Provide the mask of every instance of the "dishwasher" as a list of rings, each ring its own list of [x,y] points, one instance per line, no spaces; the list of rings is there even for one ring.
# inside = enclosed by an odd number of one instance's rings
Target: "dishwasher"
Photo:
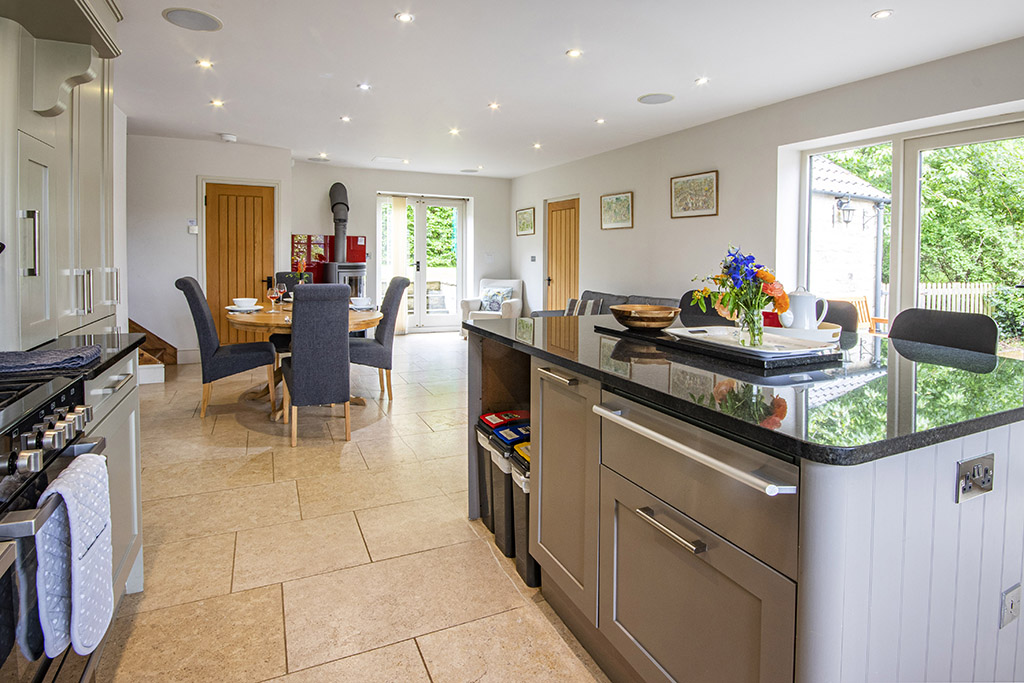
[[[793,465],[606,390],[592,411],[601,417],[600,572],[599,629],[646,681],[793,681],[794,667],[799,469]]]

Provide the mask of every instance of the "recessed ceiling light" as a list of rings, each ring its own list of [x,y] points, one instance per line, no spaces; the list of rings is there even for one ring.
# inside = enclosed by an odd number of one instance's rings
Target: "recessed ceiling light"
[[[220,30],[223,26],[222,21],[210,14],[199,10],[184,8],[167,8],[162,13],[163,18],[174,25],[188,30],[212,32]]]
[[[605,119],[601,118],[599,118],[595,120],[596,125],[597,124],[603,124],[605,123]]]
[[[408,12],[400,12],[394,15],[394,17],[396,20],[402,23],[410,23],[414,21],[414,15]]]
[[[882,9],[872,13],[871,18],[878,20],[886,19],[890,17],[894,14],[894,10],[890,9]]]
[[[534,149],[541,149],[542,145],[538,142],[539,143],[534,143],[533,146]]]
[[[477,168],[479,170],[483,170],[484,168],[484,166],[482,165],[478,165]]]
[[[582,56],[583,52],[580,48],[573,48],[566,51],[566,55],[572,58],[577,58]]]
[[[346,123],[351,121],[351,119],[350,117],[346,115],[347,116],[341,116],[340,119],[342,122],[346,122]]]
[[[448,131],[450,135],[456,136],[460,134],[460,129],[453,127]]]
[[[318,157],[311,157],[307,160],[311,162],[324,163],[328,161],[326,158]]]
[[[214,99],[215,100],[211,100],[210,104],[215,107],[221,107],[225,104],[222,100]]]
[[[328,158],[328,154],[326,152],[322,152],[317,156],[322,159],[326,159]]]
[[[372,86],[368,83],[363,82],[365,83],[361,83],[357,86],[360,90],[364,91],[368,91],[370,90]]]
[[[709,83],[710,79],[706,76],[701,76],[696,78],[694,82],[696,86],[703,86]]]
[[[492,102],[487,106],[492,110],[497,110],[500,108],[500,104],[496,102]]]
[[[459,172],[469,174],[477,173],[479,169],[475,169],[469,168],[471,169],[463,169]]]
[[[237,136],[233,134],[227,133],[220,133],[219,135],[223,142],[228,143],[237,143]]]
[[[406,165],[410,164],[410,160],[408,159],[403,159],[402,162],[405,166]]]
[[[674,99],[673,95],[665,93],[652,93],[643,95],[637,98],[638,102],[645,104],[651,105],[668,103]]]
[[[210,68],[214,65],[212,61],[203,59],[198,59],[200,60],[196,60],[195,64],[200,67],[206,69]]]

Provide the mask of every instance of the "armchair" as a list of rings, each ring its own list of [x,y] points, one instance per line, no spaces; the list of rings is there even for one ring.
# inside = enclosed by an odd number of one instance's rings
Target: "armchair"
[[[520,316],[522,309],[523,280],[513,280],[481,279],[476,298],[465,299],[461,301],[462,321],[483,319],[506,318],[516,318]],[[481,296],[485,290],[496,288],[512,288],[512,297],[502,302],[499,311],[481,310]]]

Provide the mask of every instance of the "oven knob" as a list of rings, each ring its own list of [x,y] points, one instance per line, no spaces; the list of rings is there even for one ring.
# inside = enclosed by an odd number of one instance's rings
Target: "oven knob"
[[[26,433],[22,433],[20,436],[21,445],[22,449],[34,449],[38,447],[38,432],[34,429],[32,432]]]
[[[65,444],[64,432],[56,430],[48,429],[43,432],[41,440],[42,447],[47,450],[59,450],[63,448]]]
[[[76,435],[76,423],[72,420],[61,420],[54,425],[54,429],[63,433],[65,441],[70,441]]]
[[[71,423],[73,426],[73,433],[77,433],[79,431],[83,431],[85,426],[85,416],[79,413],[71,412],[66,416],[65,421]]]
[[[60,407],[55,410],[55,413],[58,419],[61,420],[68,414],[70,408],[64,407]]]
[[[31,449],[29,450],[24,450],[16,454],[16,458],[14,462],[14,471],[22,473],[38,472],[42,470],[43,451],[38,449]]]
[[[90,423],[93,419],[93,409],[91,405],[76,405],[73,412],[78,413],[83,415],[86,424]]]

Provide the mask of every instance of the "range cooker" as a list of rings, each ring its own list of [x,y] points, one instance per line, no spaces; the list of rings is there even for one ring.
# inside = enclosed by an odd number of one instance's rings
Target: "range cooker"
[[[40,496],[61,471],[77,456],[87,452],[100,453],[105,445],[102,439],[87,439],[84,435],[86,425],[92,420],[92,409],[84,400],[85,385],[82,377],[43,373],[23,375],[0,375],[0,683],[79,681],[88,669],[88,657],[79,656],[69,647],[53,660],[42,654],[42,643],[34,597],[34,535],[59,505],[59,497],[53,497],[41,508],[36,508]]]

